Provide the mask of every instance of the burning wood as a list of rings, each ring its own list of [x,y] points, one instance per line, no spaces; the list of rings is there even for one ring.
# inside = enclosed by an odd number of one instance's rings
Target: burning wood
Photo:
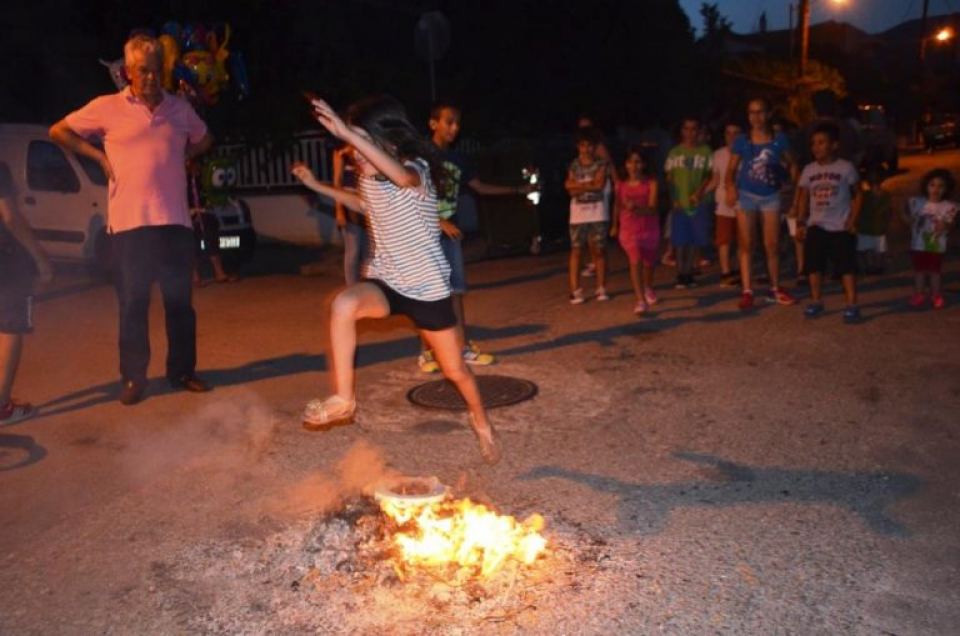
[[[544,518],[536,513],[520,523],[512,516],[499,514],[485,506],[466,499],[451,500],[446,488],[434,478],[404,478],[377,490],[376,497],[382,510],[392,522],[392,537],[398,560],[397,572],[402,578],[410,567],[422,567],[438,572],[446,578],[459,580],[478,576],[485,579],[509,562],[530,566],[545,550],[547,542],[540,533],[544,526]]]

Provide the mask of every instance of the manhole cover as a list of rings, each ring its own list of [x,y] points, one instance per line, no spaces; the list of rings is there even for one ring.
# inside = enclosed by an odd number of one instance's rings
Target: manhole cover
[[[476,380],[485,408],[493,408],[515,404],[532,398],[537,394],[538,388],[536,384],[523,379],[497,375],[476,375]],[[430,408],[462,411],[466,409],[465,404],[453,384],[443,379],[422,384],[411,389],[407,395],[408,400],[417,405]]]

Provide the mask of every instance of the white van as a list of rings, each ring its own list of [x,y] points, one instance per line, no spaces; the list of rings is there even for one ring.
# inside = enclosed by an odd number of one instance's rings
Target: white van
[[[59,260],[80,261],[95,264],[105,264],[108,253],[105,237],[107,202],[107,178],[97,162],[68,152],[49,139],[47,126],[33,124],[0,124],[0,161],[5,162],[11,171],[18,209],[32,227],[37,238],[51,257]]]
[[[106,228],[107,202],[107,179],[98,162],[68,151],[49,139],[47,126],[32,124],[0,124],[0,161],[6,163],[12,174],[18,209],[33,229],[36,237],[51,258],[64,261],[83,262],[99,272],[109,271],[110,252]],[[224,257],[237,256],[241,261],[249,258],[256,243],[249,210],[243,201],[237,201],[236,205],[211,210],[220,220],[219,244]]]

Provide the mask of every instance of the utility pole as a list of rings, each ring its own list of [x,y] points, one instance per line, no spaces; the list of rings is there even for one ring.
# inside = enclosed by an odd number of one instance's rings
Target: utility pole
[[[923,65],[925,60],[925,56],[928,24],[928,14],[929,0],[924,0],[922,7],[921,25],[920,32],[920,40],[919,61],[922,66]],[[922,73],[922,67],[921,65],[921,71]]]
[[[798,21],[800,33],[800,51],[799,76],[802,80],[806,75],[809,50],[810,5],[810,0],[800,0],[798,8]]]

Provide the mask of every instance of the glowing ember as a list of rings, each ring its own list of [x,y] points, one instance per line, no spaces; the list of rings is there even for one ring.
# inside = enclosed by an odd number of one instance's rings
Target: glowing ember
[[[380,508],[399,526],[393,536],[402,565],[442,568],[450,566],[467,569],[471,574],[487,577],[511,560],[524,564],[532,564],[545,549],[546,541],[538,532],[544,528],[544,518],[536,513],[521,523],[511,516],[500,515],[483,505],[473,503],[469,499],[437,501],[421,504],[380,497]]]

